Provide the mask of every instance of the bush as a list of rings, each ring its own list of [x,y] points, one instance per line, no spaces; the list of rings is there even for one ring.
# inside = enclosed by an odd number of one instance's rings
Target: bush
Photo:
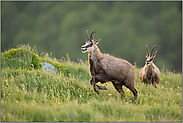
[[[7,67],[14,69],[30,69],[35,68],[33,69],[38,69],[42,67],[42,60],[38,55],[27,49],[23,47],[19,47],[21,48],[13,49],[13,48],[10,50],[6,51],[3,53],[1,53],[1,68],[9,68]]]

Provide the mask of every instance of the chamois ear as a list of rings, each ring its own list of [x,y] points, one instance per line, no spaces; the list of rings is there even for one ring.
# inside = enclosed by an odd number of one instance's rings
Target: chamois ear
[[[94,45],[98,44],[99,42],[102,38],[94,42]]]
[[[153,49],[157,46],[155,45],[154,45],[151,50],[151,54],[152,56]],[[155,53],[154,52],[154,54],[155,54]]]

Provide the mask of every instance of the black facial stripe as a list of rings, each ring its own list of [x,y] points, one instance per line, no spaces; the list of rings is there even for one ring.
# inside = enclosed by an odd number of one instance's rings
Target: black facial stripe
[[[148,63],[152,61],[153,59],[152,57],[150,60],[146,61]]]
[[[149,61],[149,62],[153,60],[153,59],[152,57]]]
[[[93,43],[92,41],[90,44],[86,46],[86,48],[90,47],[94,44]]]

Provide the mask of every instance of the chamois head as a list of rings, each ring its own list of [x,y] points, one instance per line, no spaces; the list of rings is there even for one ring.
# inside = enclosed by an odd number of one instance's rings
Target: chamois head
[[[102,39],[100,39],[96,41],[94,41],[93,34],[93,33],[97,33],[94,31],[92,31],[90,35],[90,39],[88,35],[88,29],[87,32],[87,40],[84,45],[82,45],[81,49],[83,54],[84,53],[86,52],[91,53],[93,51],[94,47],[94,45],[98,44],[98,42]]]
[[[147,51],[146,60],[145,62],[147,66],[150,66],[153,62],[154,57],[155,58],[157,51],[157,50],[152,54],[153,49],[157,46],[155,45],[153,46],[151,50],[151,53],[149,53],[149,50],[146,44]]]

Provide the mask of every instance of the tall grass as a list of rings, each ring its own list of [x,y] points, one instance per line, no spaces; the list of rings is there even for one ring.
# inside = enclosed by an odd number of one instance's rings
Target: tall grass
[[[39,68],[34,68],[25,66],[33,63],[23,60],[25,57],[12,58],[21,61],[21,64],[11,62],[12,57],[8,58],[1,53],[1,60],[5,60],[1,64],[1,121],[4,122],[40,122],[38,121],[47,122],[106,122],[110,121],[115,122],[159,122],[163,121],[182,122],[182,75],[167,71],[161,69],[161,74],[160,83],[157,89],[153,86],[140,83],[139,76],[140,67],[134,66],[136,73],[136,83],[135,85],[138,91],[138,97],[136,101],[132,103],[133,96],[132,92],[124,86],[124,90],[126,94],[125,98],[121,99],[119,93],[114,88],[111,83],[104,83],[108,90],[100,91],[99,95],[93,91],[93,87],[89,84],[89,80],[91,79],[87,62],[80,61],[79,63],[75,63],[69,60],[68,56],[62,59],[52,58],[49,54],[45,53],[39,55],[28,46],[27,46],[28,51],[30,51],[30,55],[34,53],[38,58],[37,62],[44,61],[51,63],[58,69],[58,73],[48,73],[43,71]],[[27,47],[26,46],[21,46],[17,48]],[[10,50],[6,52],[12,51]]]

